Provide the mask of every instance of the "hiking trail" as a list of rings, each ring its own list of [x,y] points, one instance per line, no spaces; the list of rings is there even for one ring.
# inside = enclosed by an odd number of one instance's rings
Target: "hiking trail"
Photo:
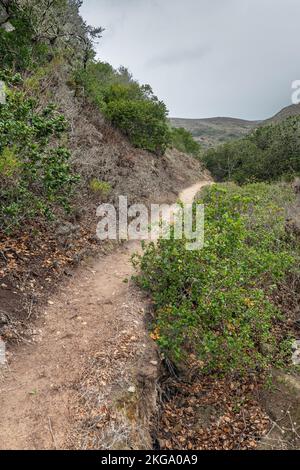
[[[119,434],[119,445],[140,446],[143,439],[145,448],[149,445],[149,436],[142,429],[136,429],[137,440],[135,445],[124,422],[124,427],[111,416],[111,399],[125,395],[135,395],[135,384],[131,381],[143,371],[143,382],[157,371],[157,353],[145,326],[146,298],[131,281],[126,282],[134,272],[131,262],[131,255],[139,249],[139,242],[129,242],[99,260],[90,260],[76,270],[73,276],[62,285],[54,298],[50,298],[36,323],[35,335],[31,344],[24,343],[14,349],[6,367],[0,370],[0,449],[18,449],[23,450],[77,448],[96,448],[100,446],[117,447],[116,437],[111,437],[109,433]],[[180,195],[180,200],[185,203],[192,203],[195,196],[209,181],[202,181],[184,190]],[[93,406],[97,409],[97,417],[85,435],[81,406],[84,400],[84,408],[89,402],[91,417],[95,412]],[[90,433],[102,426],[109,412],[109,421],[114,423],[102,433],[100,443]]]

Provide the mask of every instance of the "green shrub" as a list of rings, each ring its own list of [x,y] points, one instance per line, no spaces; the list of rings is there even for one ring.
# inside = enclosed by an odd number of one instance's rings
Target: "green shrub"
[[[194,156],[200,156],[201,146],[194,139],[190,132],[182,128],[171,128],[171,145],[181,152],[193,155]]]
[[[140,85],[133,80],[127,69],[122,68],[118,70],[114,70],[109,64],[99,62],[95,63],[90,63],[85,71],[81,70],[76,73],[77,87],[83,87],[93,101],[116,128],[120,129],[123,134],[126,135],[134,146],[159,154],[163,154],[170,142],[170,134],[167,123],[167,109],[163,102],[159,101],[149,85]]]
[[[273,324],[281,314],[271,301],[271,294],[289,270],[296,265],[295,256],[286,240],[284,206],[293,196],[289,188],[262,184],[254,184],[241,188],[230,186],[215,186],[207,189],[202,201],[205,205],[205,245],[202,250],[186,251],[185,240],[161,240],[156,244],[146,245],[143,256],[135,259],[142,271],[137,280],[141,286],[152,293],[156,309],[156,316],[153,328],[154,336],[165,354],[177,364],[182,364],[191,355],[196,356],[203,373],[242,373],[270,367],[280,349],[280,345],[272,334]]]
[[[102,197],[106,197],[110,194],[112,189],[110,183],[102,181],[100,181],[97,179],[92,179],[90,183],[90,188],[92,191],[93,192],[102,196]]]
[[[203,157],[204,162],[209,170],[217,181],[226,181],[231,180],[243,184],[254,181],[273,181],[282,178],[291,177],[300,174],[300,117],[291,117],[280,123],[267,126],[261,127],[245,138],[234,142],[227,143],[214,149],[208,150]]]
[[[71,153],[64,147],[60,145],[60,139],[66,130],[67,124],[63,116],[56,111],[54,107],[50,105],[40,111],[36,111],[34,100],[26,98],[23,92],[16,88],[9,86],[7,95],[6,104],[0,104],[0,197],[1,201],[0,214],[0,230],[12,230],[24,223],[29,219],[38,216],[50,216],[56,207],[61,206],[67,209],[74,185],[78,178],[73,175],[68,162]],[[16,78],[12,78],[11,83],[15,82]]]
[[[42,41],[34,41],[35,32],[31,21],[29,8],[24,8],[20,9],[15,6],[11,8],[15,13],[14,17],[10,20],[15,29],[11,32],[7,32],[2,28],[0,28],[0,48],[1,52],[0,61],[1,68],[6,69],[12,69],[15,71],[22,71],[32,69],[37,63],[45,62],[49,49],[48,45]]]
[[[106,110],[106,116],[111,120],[112,124],[121,130],[129,139],[134,146],[141,148],[160,155],[163,155],[169,143],[169,130],[165,119],[166,113],[164,105],[157,104],[151,101],[144,101],[116,100],[109,103]]]
[[[79,93],[83,90],[88,95],[92,102],[96,104],[101,110],[103,113],[105,110],[105,106],[104,95],[108,87],[113,83],[115,83],[115,73],[113,68],[110,64],[106,63],[98,62],[90,62],[85,69],[79,69],[75,72],[74,77],[76,88],[77,93]]]

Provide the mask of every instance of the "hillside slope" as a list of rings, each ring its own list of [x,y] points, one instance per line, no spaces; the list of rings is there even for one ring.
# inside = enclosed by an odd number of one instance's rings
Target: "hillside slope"
[[[171,125],[176,128],[183,128],[191,132],[197,142],[199,142],[205,149],[215,147],[228,141],[235,140],[243,137],[257,127],[280,122],[291,116],[296,116],[300,115],[300,104],[285,107],[276,114],[270,118],[262,121],[250,121],[227,117],[221,117],[202,119],[194,119],[172,118],[170,120]]]
[[[188,119],[172,118],[170,119],[171,125],[178,128],[182,127],[191,132],[196,140],[205,148],[208,148],[216,146],[230,140],[238,139],[246,135],[254,128],[259,125],[259,121],[247,121],[239,119],[220,117],[215,118],[201,119]]]
[[[264,121],[263,122],[264,125],[281,122],[285,119],[289,117],[296,116],[300,115],[300,104],[296,105],[291,105],[284,108],[272,117]]]
[[[34,319],[35,312],[62,277],[70,276],[70,270],[88,256],[96,252],[107,251],[107,243],[100,242],[96,236],[96,228],[97,224],[96,209],[101,202],[111,202],[117,204],[119,195],[127,196],[129,204],[138,203],[146,204],[175,201],[180,190],[207,176],[199,161],[189,156],[170,149],[162,158],[141,149],[134,148],[122,134],[105,121],[98,109],[83,98],[77,98],[74,91],[67,85],[68,71],[63,63],[58,65],[54,64],[52,70],[39,84],[40,89],[45,91],[41,94],[41,102],[50,92],[53,101],[64,114],[69,124],[69,147],[71,151],[71,167],[80,177],[72,203],[72,209],[70,213],[59,212],[54,220],[45,221],[35,220],[23,227],[21,232],[10,235],[0,234],[0,269],[0,299],[2,315],[0,319],[0,334],[6,340],[17,340],[21,331],[26,334],[28,323],[27,318]],[[108,183],[111,189],[109,194],[104,197],[91,190],[90,183],[93,178]]]

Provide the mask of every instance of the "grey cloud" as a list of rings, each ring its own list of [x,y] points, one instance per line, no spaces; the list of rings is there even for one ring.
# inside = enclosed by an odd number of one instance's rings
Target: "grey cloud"
[[[154,57],[148,61],[144,64],[148,67],[170,66],[174,65],[178,66],[180,64],[188,63],[192,61],[199,61],[203,59],[208,53],[211,48],[203,46],[199,46],[194,48],[175,51],[173,50],[167,51],[159,55]]]
[[[110,62],[113,66],[126,65],[140,82],[151,84],[156,94],[166,102],[172,116],[185,117],[208,117],[218,115],[240,117],[248,119],[264,119],[291,102],[291,82],[300,78],[299,55],[299,28],[300,0],[91,0],[85,0],[82,9],[83,16],[89,23],[103,26],[107,29],[97,49],[98,59]]]

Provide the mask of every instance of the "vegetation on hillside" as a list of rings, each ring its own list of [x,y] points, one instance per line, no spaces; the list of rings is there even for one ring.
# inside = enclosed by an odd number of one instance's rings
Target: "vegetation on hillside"
[[[191,133],[183,128],[171,128],[171,138],[172,146],[178,150],[185,153],[190,154],[196,157],[200,157],[201,148],[200,144],[194,139]]]
[[[101,36],[103,29],[90,27],[82,19],[79,12],[83,0],[0,0],[0,41],[1,59],[1,68],[9,68],[19,72],[32,70],[36,66],[51,60],[58,51],[63,52],[69,64],[78,61],[85,67],[88,61],[95,56],[93,47],[94,41]],[[14,30],[7,31],[2,25],[8,22],[13,26]]]
[[[192,134],[193,138],[205,149],[214,148],[226,142],[242,138],[249,134],[252,130],[258,126],[260,122],[252,121],[247,121],[239,119],[216,117],[217,118],[197,119],[170,118],[170,124],[176,128],[183,128]]]
[[[19,74],[9,78],[5,77],[8,85],[5,104],[0,105],[0,175],[1,179],[0,190],[1,205],[0,210],[0,226],[2,230],[10,231],[38,215],[51,217],[53,207],[60,205],[67,209],[72,190],[77,178],[72,172],[68,162],[70,153],[61,140],[68,126],[63,115],[59,114],[52,105],[39,110],[36,109],[36,102],[32,99],[28,99],[18,87],[23,84]]]
[[[296,175],[300,174],[300,117],[290,117],[282,122],[258,128],[246,138],[228,143],[213,149],[208,150],[204,155],[203,159],[207,167],[217,181],[226,181],[231,180],[241,184],[253,181],[273,181],[283,178],[289,179]]]
[[[296,269],[298,258],[295,254],[294,239],[286,235],[284,207],[295,198],[288,186],[259,183],[240,188],[234,185],[217,185],[207,190],[203,198],[198,201],[205,204],[205,245],[203,250],[186,251],[186,240],[160,240],[158,244],[152,244],[145,247],[144,254],[137,259],[142,272],[137,279],[141,286],[152,293],[156,310],[153,334],[164,353],[178,365],[195,363],[195,357],[199,368],[203,373],[247,373],[251,371],[268,369],[276,360],[283,362],[290,347],[289,337],[283,332],[278,338],[274,333],[274,327],[282,314],[272,300],[278,286],[288,273]]]
[[[70,152],[67,146],[68,125],[63,115],[57,111],[51,101],[51,95],[44,95],[40,89],[40,82],[47,77],[57,58],[71,68],[79,65],[84,68],[87,62],[94,57],[93,43],[96,38],[101,36],[102,28],[91,28],[81,18],[78,11],[83,1],[75,0],[54,0],[50,2],[46,0],[0,0],[0,45],[1,53],[0,60],[1,74],[0,78],[5,84],[6,101],[0,105],[0,196],[1,200],[0,217],[0,231],[12,232],[30,219],[50,217],[62,208],[68,211],[75,183],[78,179],[69,164]]]
[[[92,101],[96,104],[107,119],[126,136],[135,147],[144,149],[162,156],[169,145],[182,152],[196,156],[200,154],[200,146],[193,138],[192,134],[184,129],[169,128],[167,118],[168,112],[164,103],[157,98],[149,85],[140,85],[125,67],[121,67],[116,71],[110,64],[97,61],[91,61],[86,68],[77,70],[75,78],[77,92],[83,89]]]
[[[6,84],[7,97],[6,104],[0,105],[0,193],[3,201],[0,217],[0,225],[3,230],[12,230],[29,218],[52,215],[62,206],[67,209],[71,201],[72,192],[77,178],[68,164],[70,155],[67,136],[69,129],[64,117],[56,111],[51,102],[51,88],[43,91],[43,84],[58,72],[59,66],[64,68],[70,86],[75,88],[77,95],[86,96],[97,105],[105,117],[128,138],[133,145],[162,156],[169,145],[173,145],[180,150],[196,155],[199,147],[187,132],[171,130],[167,121],[167,110],[165,104],[156,97],[149,85],[140,85],[124,66],[115,71],[110,64],[95,61],[94,41],[101,36],[103,29],[90,27],[80,18],[79,10],[82,0],[14,0],[10,1],[0,0],[0,48],[2,52],[0,58],[1,78]],[[93,181],[89,189],[105,197],[108,188],[96,189]]]
[[[77,88],[79,86],[84,88],[93,102],[97,104],[104,115],[114,126],[121,130],[124,135],[126,135],[134,146],[140,148],[150,151],[159,155],[163,154],[170,143],[170,134],[167,122],[167,109],[164,103],[157,98],[149,85],[141,85],[133,79],[131,75],[126,68],[122,67],[118,70],[114,70],[110,64],[99,62],[91,62],[85,70],[79,70],[76,75]]]

